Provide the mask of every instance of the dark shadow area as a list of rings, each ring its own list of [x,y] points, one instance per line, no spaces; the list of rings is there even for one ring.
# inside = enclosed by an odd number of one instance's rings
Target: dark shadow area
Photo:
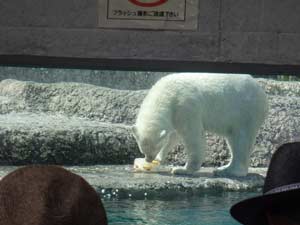
[[[60,68],[94,69],[113,70],[119,70],[150,71],[173,72],[201,72],[224,73],[245,73],[255,75],[272,75],[285,74],[299,76],[300,66],[298,65],[282,65],[237,63],[201,62],[187,61],[165,60],[159,60],[125,59],[107,59],[85,58],[48,57],[44,56],[18,55],[0,55],[0,65],[5,66],[22,66],[37,67]]]

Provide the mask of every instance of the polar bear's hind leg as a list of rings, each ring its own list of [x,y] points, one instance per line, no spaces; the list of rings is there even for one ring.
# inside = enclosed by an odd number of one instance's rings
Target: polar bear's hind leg
[[[215,171],[215,174],[219,176],[245,176],[247,175],[250,162],[250,155],[253,149],[255,141],[256,135],[256,131],[251,133],[246,131],[245,129],[240,129],[239,131],[232,134],[231,136],[227,137],[227,142],[229,149],[230,147],[232,157],[229,163],[229,164],[219,168]]]

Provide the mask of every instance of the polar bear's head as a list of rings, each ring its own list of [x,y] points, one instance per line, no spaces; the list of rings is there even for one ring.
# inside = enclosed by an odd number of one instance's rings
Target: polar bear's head
[[[145,155],[145,158],[147,162],[151,162],[155,159],[157,155],[164,146],[166,141],[165,140],[166,135],[167,137],[167,132],[166,130],[162,130],[152,129],[148,127],[147,129],[139,129],[138,126],[133,126],[132,129],[133,136],[134,136],[136,140],[139,147],[140,152]]]

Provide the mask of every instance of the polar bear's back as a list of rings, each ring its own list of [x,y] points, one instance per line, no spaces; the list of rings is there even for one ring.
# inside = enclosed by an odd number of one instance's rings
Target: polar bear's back
[[[267,101],[265,92],[250,75],[218,74],[188,73],[180,73],[178,74],[172,74],[164,77],[155,84],[149,92],[142,105],[138,118],[142,122],[160,119],[166,117],[172,117],[172,121],[180,121],[183,117],[192,118],[193,120],[202,121],[204,126],[209,130],[220,133],[217,128],[232,126],[232,121],[240,123],[247,121],[260,124],[265,118],[267,110]]]
[[[259,85],[250,75],[230,74],[217,74],[195,73],[179,73],[177,74],[172,74],[164,77],[155,84],[151,89],[147,97],[155,101],[154,99],[165,101],[164,96],[168,99],[172,96],[178,99],[182,98],[182,101],[192,98],[198,99],[203,98],[210,98],[216,102],[226,100],[229,105],[231,99],[235,101],[240,100],[244,101],[246,99],[251,100],[251,98],[256,99],[257,95],[261,95],[265,96],[263,89]]]
[[[175,74],[171,74],[164,77],[156,83],[153,87],[153,89],[165,88],[165,87],[177,89],[183,87],[190,87],[188,88],[195,87],[201,89],[201,93],[202,92],[208,89],[210,93],[215,91],[217,92],[221,91],[225,88],[241,86],[245,84],[253,84],[258,85],[255,81],[250,75],[244,74],[220,74],[198,73],[179,73]]]

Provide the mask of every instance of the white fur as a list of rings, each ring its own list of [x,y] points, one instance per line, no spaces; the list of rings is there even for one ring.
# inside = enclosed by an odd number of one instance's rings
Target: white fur
[[[134,127],[133,132],[142,153],[145,154],[146,160],[150,161],[154,159],[163,160],[171,149],[177,144],[179,139],[183,141],[187,155],[187,161],[185,167],[173,169],[173,172],[177,174],[190,174],[200,169],[202,163],[204,159],[205,147],[205,130],[225,137],[230,148],[232,155],[230,163],[226,166],[218,169],[217,173],[224,175],[246,176],[248,170],[250,154],[253,148],[257,132],[265,119],[267,114],[267,97],[263,90],[251,76],[247,75],[219,74],[209,74],[183,73],[169,75],[158,81],[151,89],[142,104]]]

